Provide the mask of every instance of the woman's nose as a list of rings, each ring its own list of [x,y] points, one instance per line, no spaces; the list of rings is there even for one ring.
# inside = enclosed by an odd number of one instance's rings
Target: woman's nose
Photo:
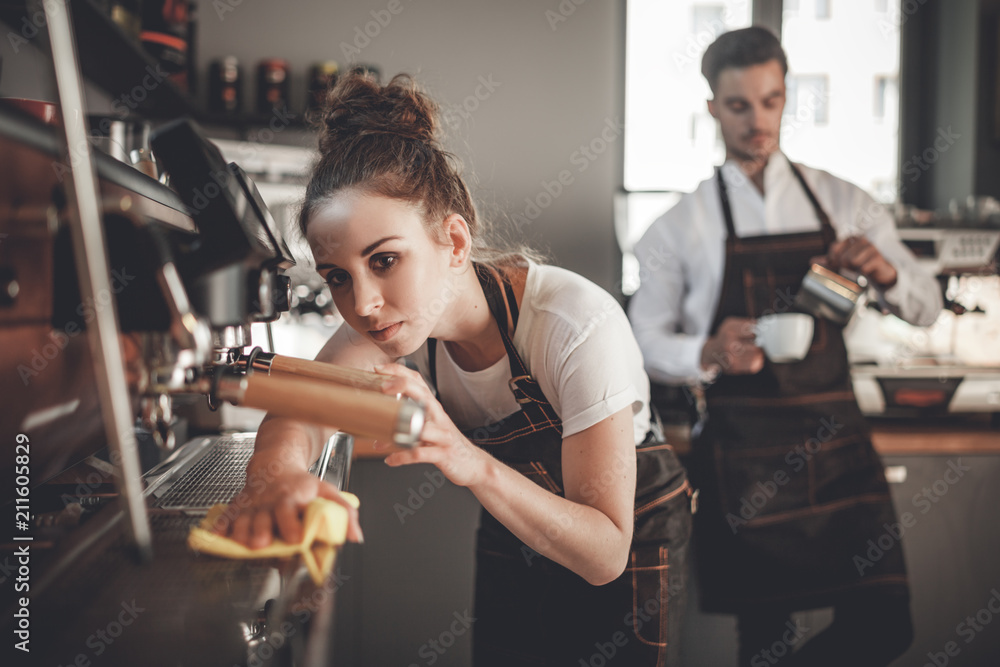
[[[360,316],[368,316],[375,312],[382,305],[383,300],[379,291],[372,281],[361,279],[355,279],[354,284],[354,289],[355,311]]]

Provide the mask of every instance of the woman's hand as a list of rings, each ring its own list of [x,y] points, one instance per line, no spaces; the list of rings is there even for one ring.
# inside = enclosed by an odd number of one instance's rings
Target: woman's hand
[[[397,466],[419,463],[431,463],[438,467],[449,480],[460,486],[470,486],[480,482],[492,458],[473,444],[466,438],[447,415],[419,373],[398,364],[393,363],[375,366],[375,372],[392,377],[382,386],[382,392],[391,395],[401,394],[422,404],[425,410],[425,421],[419,446],[389,455],[385,460],[388,465]]]
[[[288,544],[301,541],[304,532],[302,523],[305,507],[316,497],[328,498],[344,506],[348,513],[347,540],[358,542],[363,541],[357,509],[350,505],[335,487],[305,470],[282,464],[256,467],[249,471],[246,486],[231,500],[229,509],[211,529],[215,532],[230,537],[234,540],[254,549],[267,546],[273,541],[276,531]]]

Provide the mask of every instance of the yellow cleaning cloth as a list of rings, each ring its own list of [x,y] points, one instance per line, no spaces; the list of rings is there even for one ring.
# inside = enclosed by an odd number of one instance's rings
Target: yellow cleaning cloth
[[[307,505],[303,520],[303,537],[300,542],[291,544],[276,538],[270,545],[257,549],[252,549],[227,537],[214,533],[210,529],[217,519],[227,511],[229,505],[219,504],[212,507],[199,525],[191,530],[187,544],[196,551],[234,559],[261,559],[290,557],[300,553],[315,584],[321,585],[332,570],[337,546],[343,544],[346,538],[348,519],[347,510],[341,505],[329,499],[316,497]],[[355,495],[344,491],[343,496],[356,508],[361,504]]]

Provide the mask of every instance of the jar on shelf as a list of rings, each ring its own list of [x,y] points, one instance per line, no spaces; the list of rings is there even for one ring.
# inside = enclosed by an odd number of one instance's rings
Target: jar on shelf
[[[208,87],[209,91],[207,103],[208,109],[211,113],[227,115],[237,115],[243,110],[242,79],[242,74],[238,59],[234,56],[228,56],[210,63]]]
[[[287,109],[289,105],[289,95],[290,73],[288,61],[281,59],[265,59],[258,64],[257,77],[257,112],[261,114],[270,114],[275,109]]]
[[[321,109],[324,104],[327,91],[335,85],[339,71],[339,67],[336,61],[317,62],[310,68],[307,105],[307,110],[314,111]]]
[[[180,89],[188,92],[189,88],[187,77],[189,53],[190,3],[185,0],[142,0],[142,30],[140,35],[142,48],[158,62],[161,68]]]

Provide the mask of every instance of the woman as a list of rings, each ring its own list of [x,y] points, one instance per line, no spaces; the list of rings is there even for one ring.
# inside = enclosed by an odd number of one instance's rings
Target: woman
[[[308,187],[299,223],[346,325],[335,333],[316,359],[387,374],[384,393],[405,395],[427,406],[421,446],[387,456],[389,466],[431,462],[453,483],[470,488],[484,508],[478,539],[474,649],[477,664],[589,664],[593,655],[620,665],[667,664],[676,660],[689,515],[686,478],[666,445],[637,448],[649,432],[648,381],[628,322],[615,300],[590,282],[567,271],[535,263],[522,253],[501,253],[480,247],[480,223],[467,187],[436,139],[436,106],[403,74],[384,87],[359,74],[343,78],[330,93],[323,115],[319,160]],[[339,499],[337,492],[305,472],[324,439],[318,428],[270,417],[261,426],[248,472],[279,470],[262,493],[247,487],[248,503],[230,528],[234,538],[255,547],[268,544],[275,529],[289,541],[299,538],[301,509],[316,494]],[[349,538],[361,539],[353,510]],[[394,362],[407,358],[420,372]]]

